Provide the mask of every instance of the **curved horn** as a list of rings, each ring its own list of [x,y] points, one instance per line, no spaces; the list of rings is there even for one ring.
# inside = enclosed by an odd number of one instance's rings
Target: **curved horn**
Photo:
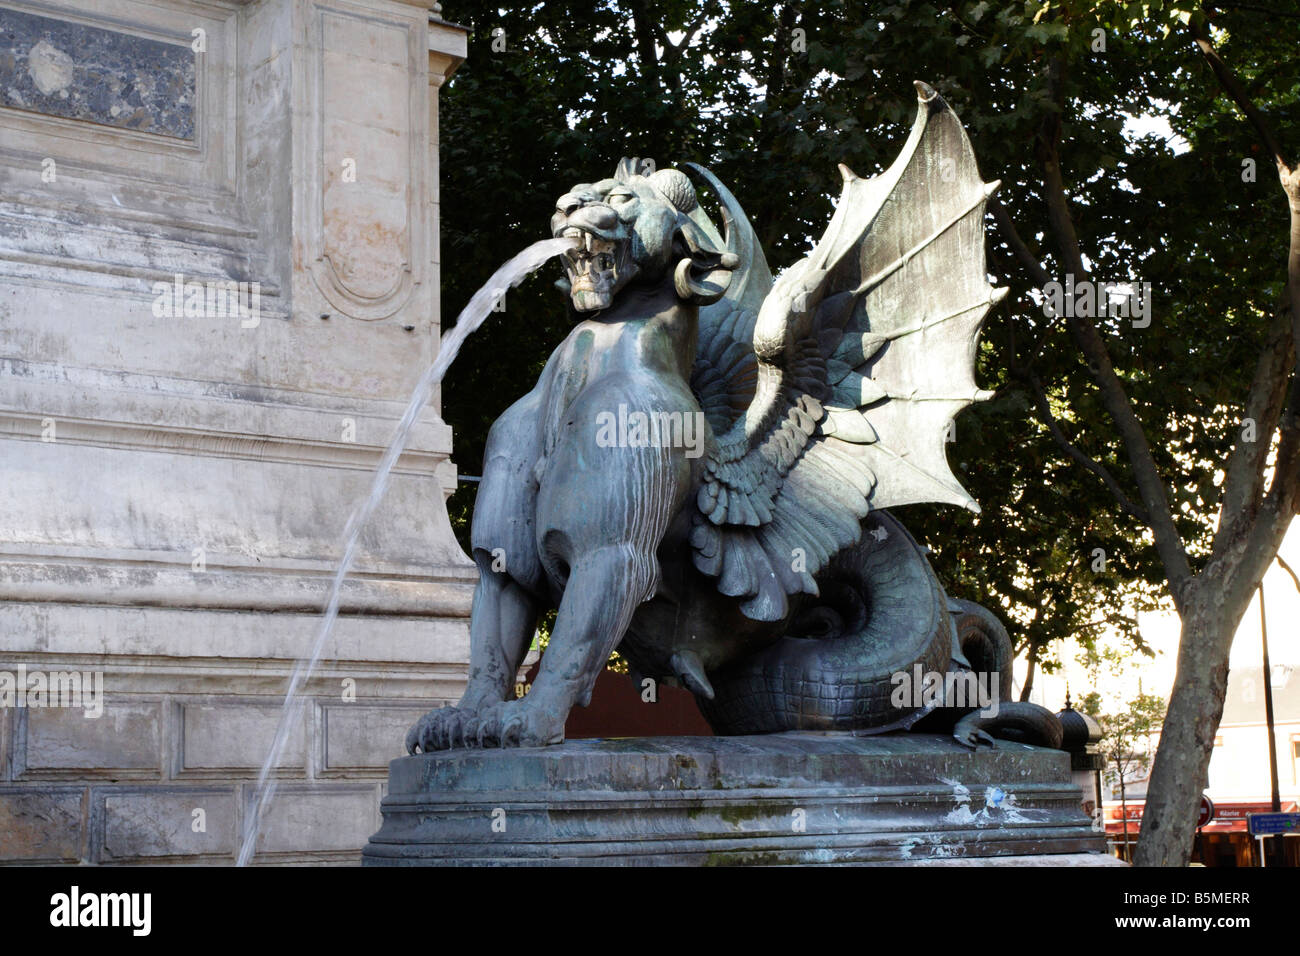
[[[704,181],[720,200],[724,221],[726,250],[737,257],[739,261],[726,294],[720,302],[710,308],[728,312],[737,306],[757,312],[772,285],[772,277],[761,246],[750,222],[736,198],[709,170],[695,163],[683,164]],[[701,320],[706,319],[706,310],[701,310]]]

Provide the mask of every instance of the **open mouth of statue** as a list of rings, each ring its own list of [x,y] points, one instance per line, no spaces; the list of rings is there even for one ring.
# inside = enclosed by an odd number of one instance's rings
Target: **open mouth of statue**
[[[563,254],[563,265],[571,287],[571,299],[576,310],[583,312],[608,308],[612,302],[619,276],[618,244],[615,240],[605,239],[585,230],[571,226],[564,229],[560,236],[576,240],[577,244]]]

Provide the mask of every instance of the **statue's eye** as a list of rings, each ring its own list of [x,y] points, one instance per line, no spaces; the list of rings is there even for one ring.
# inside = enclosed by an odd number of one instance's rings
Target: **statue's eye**
[[[618,204],[627,202],[635,198],[634,194],[626,191],[613,191],[607,195],[607,201],[613,204]]]

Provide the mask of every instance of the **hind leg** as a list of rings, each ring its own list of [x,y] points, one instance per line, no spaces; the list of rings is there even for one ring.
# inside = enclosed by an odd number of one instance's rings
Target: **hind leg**
[[[471,623],[471,654],[467,687],[458,706],[473,709],[506,699],[511,690],[535,630],[539,607],[537,598],[502,570],[492,570],[493,557],[476,549],[475,558],[481,572],[475,598],[476,613]]]

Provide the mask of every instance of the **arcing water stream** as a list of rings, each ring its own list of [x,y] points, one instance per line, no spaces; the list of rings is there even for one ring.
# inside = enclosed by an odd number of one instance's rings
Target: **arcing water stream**
[[[303,703],[297,696],[317,665],[338,615],[341,587],[355,559],[361,532],[386,492],[392,468],[403,451],[413,425],[467,337],[483,323],[504,291],[514,286],[553,257],[574,246],[575,240],[563,238],[537,241],[504,264],[472,298],[460,314],[453,329],[443,337],[435,362],[423,373],[372,480],[368,496],[357,505],[345,527],[343,553],[332,582],[329,599],[308,656],[295,661],[273,744],[260,771],[253,808],[245,823],[237,865],[246,866],[255,851],[262,816],[274,796],[277,784],[270,776],[301,719]]]

